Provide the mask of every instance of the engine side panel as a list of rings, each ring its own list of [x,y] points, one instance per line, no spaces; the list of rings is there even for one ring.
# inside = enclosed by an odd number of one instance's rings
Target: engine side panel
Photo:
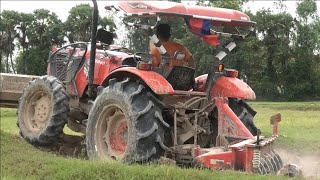
[[[95,63],[94,78],[94,82],[92,82],[96,85],[102,85],[106,77],[107,77],[111,70],[121,65],[121,61],[115,56],[109,57],[107,56],[103,53],[97,53],[96,56]],[[86,55],[85,59],[86,59],[84,64],[83,66],[77,74],[75,80],[76,87],[80,97],[82,96],[88,84],[88,80],[90,52],[89,51]]]

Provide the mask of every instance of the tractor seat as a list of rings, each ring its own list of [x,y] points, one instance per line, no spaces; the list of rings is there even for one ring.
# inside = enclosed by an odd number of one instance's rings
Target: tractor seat
[[[166,80],[171,84],[174,90],[180,90],[187,91],[194,87],[194,79],[195,69],[189,67],[183,66],[175,66],[171,68],[165,76]]]

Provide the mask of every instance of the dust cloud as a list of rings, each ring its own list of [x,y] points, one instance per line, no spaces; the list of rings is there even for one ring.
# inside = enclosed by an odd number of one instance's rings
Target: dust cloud
[[[279,154],[283,161],[284,165],[287,164],[294,164],[298,165],[301,169],[303,174],[303,177],[306,179],[312,179],[310,180],[316,179],[320,180],[320,155],[310,154],[296,153],[291,150],[282,149],[280,148],[276,148],[275,151]]]

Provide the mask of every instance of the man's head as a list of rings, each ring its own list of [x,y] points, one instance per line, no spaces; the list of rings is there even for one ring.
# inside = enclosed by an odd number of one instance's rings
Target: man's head
[[[170,32],[170,26],[167,24],[159,24],[158,26],[157,24],[156,30],[156,34],[161,41],[168,41],[171,35]]]

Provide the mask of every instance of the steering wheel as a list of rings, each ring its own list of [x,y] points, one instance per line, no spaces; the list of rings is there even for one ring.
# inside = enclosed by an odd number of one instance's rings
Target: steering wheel
[[[150,62],[151,60],[152,62],[153,56],[151,54],[144,52],[138,52],[134,54],[133,58],[136,62],[141,61],[142,61],[146,63]],[[139,58],[136,56],[140,55]]]
[[[108,49],[111,51],[117,51],[122,52],[122,50],[130,50],[128,48],[124,47],[120,47],[118,48]]]

